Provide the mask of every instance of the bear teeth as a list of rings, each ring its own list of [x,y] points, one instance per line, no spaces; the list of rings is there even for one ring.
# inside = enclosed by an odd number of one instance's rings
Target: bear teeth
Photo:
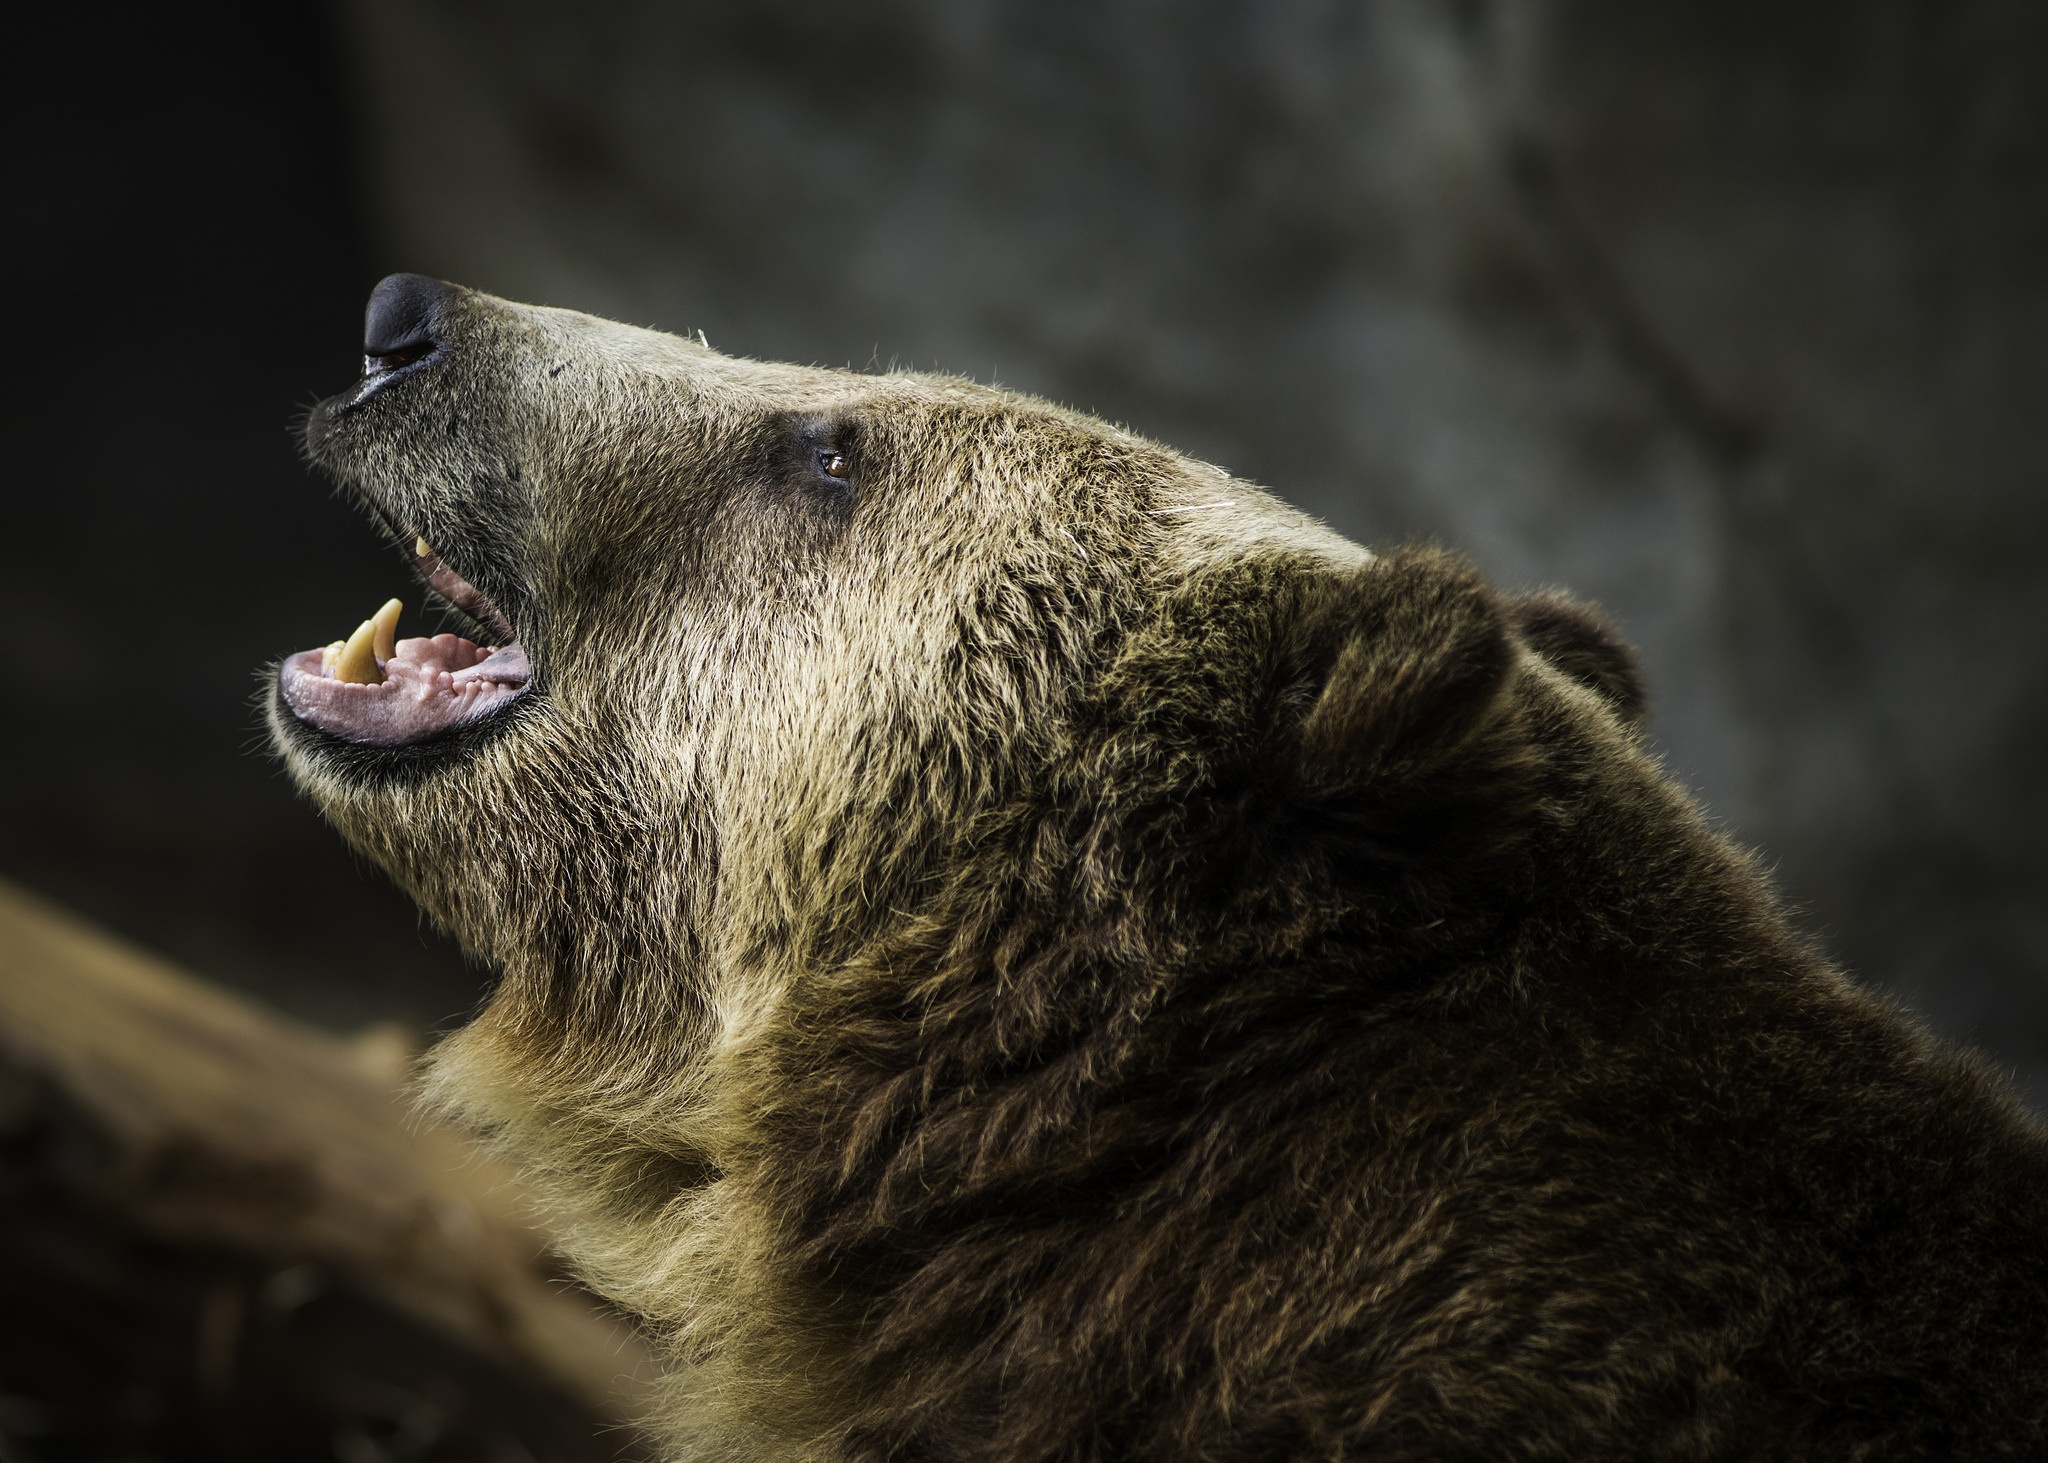
[[[402,609],[401,601],[394,598],[387,601],[344,642],[335,642],[324,649],[322,655],[322,671],[334,679],[352,684],[382,684],[386,678],[383,665],[395,655],[397,622]]]

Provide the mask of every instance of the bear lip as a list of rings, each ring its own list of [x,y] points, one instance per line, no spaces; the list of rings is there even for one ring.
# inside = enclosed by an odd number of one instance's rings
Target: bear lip
[[[277,679],[285,704],[299,721],[353,743],[387,747],[414,744],[471,724],[511,704],[526,693],[533,679],[532,665],[505,615],[490,599],[429,552],[418,556],[415,567],[436,591],[479,624],[503,637],[503,646],[484,646],[452,633],[396,641],[391,657],[376,662],[385,679],[376,684],[339,680],[326,663],[330,658],[323,649],[304,650],[283,660]]]

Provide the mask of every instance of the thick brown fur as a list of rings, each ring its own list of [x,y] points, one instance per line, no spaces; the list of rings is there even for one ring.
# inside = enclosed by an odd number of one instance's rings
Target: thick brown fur
[[[315,411],[314,460],[504,605],[539,669],[539,690],[500,724],[409,755],[340,746],[273,708],[276,738],[301,786],[503,980],[480,1016],[436,1052],[428,1087],[544,1179],[577,1263],[670,1347],[669,1437],[675,1458],[973,1460],[2004,1458],[2048,1457],[2048,1138],[1991,1074],[1848,982],[1794,932],[1762,875],[1659,771],[1635,737],[1643,699],[1629,650],[1596,614],[1561,597],[1505,598],[1445,553],[1365,554],[1224,474],[1078,414],[946,377],[861,375],[733,361],[692,342],[459,291],[440,306],[441,356],[360,404]],[[812,470],[821,442],[853,465],[844,482]]]

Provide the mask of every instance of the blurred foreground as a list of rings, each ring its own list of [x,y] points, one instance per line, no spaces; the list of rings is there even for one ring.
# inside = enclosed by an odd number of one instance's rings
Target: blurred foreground
[[[3,883],[0,887],[0,1331],[0,1456],[12,1463],[129,1459],[337,1463],[586,1463],[641,1456],[625,1425],[652,1366],[629,1327],[553,1274],[513,1177],[452,1132],[408,1116],[399,1089],[411,1054],[378,1031],[352,1046],[271,1014],[125,946]]]

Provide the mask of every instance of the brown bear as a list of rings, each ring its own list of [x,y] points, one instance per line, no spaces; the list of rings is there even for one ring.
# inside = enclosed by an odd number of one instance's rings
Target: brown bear
[[[277,747],[309,796],[502,981],[474,1021],[433,1053],[426,1089],[535,1171],[582,1271],[666,1344],[672,1456],[724,1460],[2048,1458],[2048,1135],[1991,1073],[1846,980],[1792,926],[1763,876],[1659,770],[1635,731],[1642,697],[1628,651],[1595,613],[1562,597],[1510,598],[1440,551],[1368,554],[1225,473],[1076,412],[950,377],[806,369],[729,358],[701,343],[396,275],[370,301],[363,381],[310,413],[308,452],[386,528],[468,632],[399,640],[388,608],[346,641],[283,661],[269,710]]]

